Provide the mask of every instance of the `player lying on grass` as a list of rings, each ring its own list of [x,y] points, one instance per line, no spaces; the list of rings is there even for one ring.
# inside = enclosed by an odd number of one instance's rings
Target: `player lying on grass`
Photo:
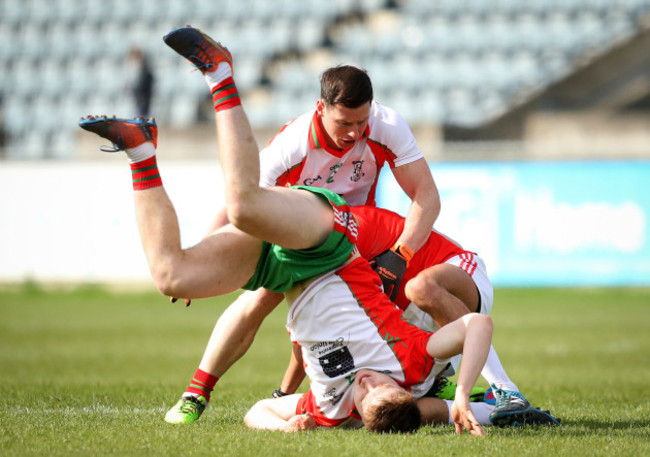
[[[481,301],[488,305],[487,309],[481,308],[481,313],[487,313],[491,304],[492,289],[481,260],[467,251],[463,251],[458,245],[434,230],[425,244],[411,261],[404,278],[411,277],[410,269],[424,273],[426,278],[428,270],[427,265],[440,266],[444,269],[458,268],[465,275],[454,275],[461,278],[470,277],[477,283],[473,287],[481,291],[481,295],[486,297]],[[250,410],[245,419],[247,424],[253,428],[272,429],[290,431],[315,425],[309,415],[303,416],[296,411],[303,411],[302,405],[310,402],[313,395],[315,376],[311,375],[310,392],[304,395],[283,395],[276,399],[266,399],[259,402]],[[531,407],[522,396],[496,388],[496,395],[499,400],[499,407],[493,411],[493,406],[471,403],[478,421],[483,424],[490,423],[501,425],[547,424],[554,425],[559,423],[549,413]],[[360,252],[372,256],[374,252],[383,250],[384,243],[388,243],[399,233],[404,219],[400,216],[390,211],[373,207],[362,206],[350,208],[358,224],[357,246]],[[435,382],[433,389],[422,397],[422,391],[413,392],[418,399],[417,403],[421,413],[423,423],[438,425],[448,423],[449,417],[448,408],[451,404],[435,398],[429,398],[438,386]],[[293,360],[296,368],[294,381],[284,380],[292,394],[297,387],[305,374],[302,368],[302,353],[314,343],[309,341],[294,345],[298,355]],[[408,309],[409,321],[417,323],[419,327],[431,326],[431,317],[418,308],[410,305],[413,309]],[[492,384],[505,381],[496,381],[494,373],[486,365],[483,371],[484,377]],[[396,300],[401,309],[410,304],[402,293],[402,299]],[[450,258],[450,264],[441,263],[440,259]],[[456,283],[460,289],[462,281],[457,278]],[[319,324],[327,322],[325,315]],[[464,260],[457,268],[457,260]],[[503,378],[508,379],[504,373]]]
[[[355,250],[357,225],[344,200],[329,191],[311,188],[259,188],[259,164],[258,151],[246,116],[235,89],[232,96],[217,109],[218,149],[225,182],[225,198],[230,224],[216,231],[192,248],[182,250],[176,213],[162,185],[155,155],[157,128],[152,120],[123,120],[89,116],[79,123],[82,127],[110,140],[120,149],[124,148],[131,164],[137,220],[144,250],[156,285],[165,295],[203,297],[226,294],[242,287],[253,290],[263,286],[277,292],[285,292],[292,307],[290,328],[293,335],[312,332],[318,327],[310,317],[308,309],[326,309],[325,305],[350,307],[363,325],[364,341],[350,342],[361,329],[355,325],[351,334],[340,333],[340,338],[319,340],[317,345],[337,345],[336,349],[345,352],[340,362],[328,366],[328,376],[347,376],[339,389],[323,393],[335,409],[341,405],[341,394],[348,397],[350,377],[362,369],[388,371],[392,378],[402,385],[416,386],[431,373],[436,358],[443,359],[462,351],[464,356],[452,411],[455,423],[475,434],[484,434],[469,406],[469,393],[485,361],[491,336],[492,324],[489,317],[476,314],[467,315],[432,335],[401,320],[401,312],[392,305],[379,286],[379,278]],[[214,77],[223,80],[233,77],[229,53],[223,48],[221,62]],[[363,352],[356,360],[352,352],[358,343],[367,344],[369,338],[375,338],[376,355]],[[374,396],[389,404],[393,404],[393,390]],[[388,422],[388,430],[402,426],[402,421]],[[327,406],[323,404],[313,406],[322,412]],[[319,359],[318,363],[328,365],[327,359]]]
[[[414,200],[407,218],[397,222],[390,220],[391,230],[375,230],[360,247],[361,255],[370,260],[380,275],[385,290],[404,310],[409,303],[404,286],[407,281],[409,297],[432,316],[438,327],[448,323],[471,311],[488,314],[492,305],[492,289],[481,258],[445,240],[439,235],[416,252],[415,258],[409,262],[414,253],[404,245],[419,248],[426,239],[418,235],[417,225],[432,226],[418,212],[431,205],[439,208],[437,190],[412,136],[399,116],[373,102],[371,82],[366,73],[353,67],[344,66],[327,69],[321,81],[321,98],[315,113],[308,113],[286,126],[261,153],[263,185],[288,185],[303,182],[306,177],[319,175],[331,169],[338,170],[326,179],[311,179],[315,185],[327,187],[357,203],[373,203],[374,188],[378,181],[370,179],[371,173],[359,174],[351,163],[377,163],[377,167],[387,160],[395,164],[394,172],[398,181]],[[282,295],[260,289],[242,294],[219,318],[198,369],[179,402],[167,413],[165,420],[172,423],[188,423],[197,420],[205,409],[216,382],[249,347],[262,321],[282,299]],[[215,100],[226,98],[231,82],[215,83],[213,76],[218,69],[219,47],[200,31],[186,26],[166,36],[164,41],[194,64],[203,73]],[[491,348],[483,376],[499,388],[502,411],[524,413],[530,406],[506,374],[495,351]],[[294,392],[302,379],[302,364],[294,362],[277,393]],[[453,399],[455,385],[442,377],[437,384],[439,398]],[[419,325],[427,324],[426,330],[437,328],[429,317],[418,318]],[[438,203],[425,201],[423,195],[433,195]],[[411,318],[419,312],[416,306],[408,309]],[[382,227],[384,221],[373,221],[376,227]],[[492,418],[497,424],[503,417],[498,415]],[[307,124],[311,126],[312,137],[307,135]],[[457,357],[452,360],[455,369],[459,363]]]
[[[483,260],[474,253],[464,250],[460,245],[434,230],[419,251],[409,262],[404,275],[404,284],[400,287],[395,303],[404,313],[404,318],[426,331],[434,331],[452,321],[446,317],[458,313],[454,320],[468,313],[471,305],[474,312],[489,315],[493,301],[493,291]],[[490,415],[490,422],[495,425],[557,424],[556,420],[549,414],[544,418],[545,413],[532,407],[506,373],[493,347],[490,346],[487,361],[481,373],[491,387],[484,399],[484,389],[472,389],[471,401],[486,401],[499,405]],[[363,258],[371,259],[399,236],[405,219],[392,211],[368,206],[359,206],[350,208],[358,224],[357,247]],[[304,377],[300,346],[294,346],[291,362],[282,382],[281,389],[274,392],[276,398],[296,392]],[[440,375],[428,395],[448,400],[453,399],[455,385]],[[460,355],[451,359],[452,375],[458,366]],[[406,297],[416,297],[419,308]]]

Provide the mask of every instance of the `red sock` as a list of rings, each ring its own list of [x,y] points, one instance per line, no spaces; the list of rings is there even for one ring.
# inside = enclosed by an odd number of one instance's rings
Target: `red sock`
[[[213,390],[215,385],[219,378],[208,373],[200,369],[197,369],[186,391],[187,392],[195,394],[204,396],[208,402],[210,399],[210,395]]]
[[[229,77],[212,89],[212,98],[215,111],[219,111],[241,105],[241,101],[233,78]]]
[[[130,164],[132,173],[133,185],[134,190],[142,190],[160,186],[162,186],[162,181],[158,170],[156,156],[155,156],[140,162]]]

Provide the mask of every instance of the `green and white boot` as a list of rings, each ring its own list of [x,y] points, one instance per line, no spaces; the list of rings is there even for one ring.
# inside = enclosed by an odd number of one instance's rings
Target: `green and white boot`
[[[181,398],[167,413],[165,417],[165,421],[172,424],[187,424],[192,423],[198,420],[204,411],[208,403],[206,398],[203,396],[197,396],[186,394],[184,394]]]
[[[425,396],[430,396],[445,400],[449,400],[453,401],[455,398],[457,384],[444,377],[438,377],[428,394]],[[486,390],[480,387],[473,387],[470,394],[470,402],[482,402],[486,392]]]

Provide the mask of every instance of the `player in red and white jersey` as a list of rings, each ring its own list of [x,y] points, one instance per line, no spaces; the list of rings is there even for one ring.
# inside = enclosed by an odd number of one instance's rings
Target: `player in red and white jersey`
[[[409,260],[402,282],[393,301],[410,322],[427,331],[434,331],[471,311],[489,315],[493,302],[493,289],[483,261],[477,254],[466,250],[459,244],[434,229],[421,249]],[[368,206],[351,207],[358,225],[357,247],[362,257],[371,260],[396,242],[404,224],[404,217],[389,210]],[[482,374],[489,384],[509,392],[519,392],[518,386],[509,378],[494,348],[491,346]],[[276,396],[294,393],[304,378],[303,364],[298,353],[294,353]],[[450,360],[451,367],[443,373],[448,376],[454,373],[461,360],[457,355]]]
[[[358,140],[349,149],[343,149],[330,145],[329,136],[323,124],[323,116],[327,116],[328,111],[323,100],[318,100],[316,111],[306,113],[286,124],[260,153],[261,173],[261,186],[287,186],[299,184],[327,188],[342,196],[351,205],[375,205],[375,196],[377,181],[382,167],[387,164],[392,170],[417,161],[423,168],[427,166],[412,134],[405,121],[397,112],[374,101],[370,105],[367,123]]]
[[[380,290],[381,282],[364,259],[358,258],[339,269],[319,277],[304,287],[295,299],[292,293],[287,293],[287,300],[290,304],[287,325],[291,338],[301,350],[306,372],[310,380],[310,390],[305,394],[262,400],[252,408],[245,418],[246,424],[253,428],[293,431],[295,424],[289,425],[289,421],[313,421],[312,426],[359,426],[361,420],[370,430],[389,431],[406,431],[420,426],[421,414],[415,399],[423,396],[432,386],[438,373],[446,366],[448,356],[454,353],[439,350],[458,337],[466,342],[463,352],[469,354],[468,369],[485,360],[473,358],[472,351],[486,351],[482,344],[490,344],[485,334],[472,333],[472,344],[467,337],[478,328],[461,330],[466,325],[462,319],[473,319],[479,315],[473,314],[453,323],[434,337],[402,319],[402,312],[392,304]],[[400,420],[391,419],[390,423],[378,424],[375,401],[365,398],[375,392],[379,403],[389,397],[392,401],[403,402],[410,404],[411,414],[399,413]],[[448,423],[452,405],[436,399],[437,403],[427,409],[424,418],[425,422]],[[489,414],[493,409],[492,405],[471,403],[471,407],[478,423],[489,424]],[[469,380],[461,369],[459,384]],[[485,332],[492,333],[487,327],[477,324]],[[391,412],[401,408],[391,404]],[[287,409],[291,404],[295,410]]]
[[[432,332],[471,311],[489,315],[493,305],[493,288],[483,259],[475,253],[465,249],[458,243],[436,230],[432,230],[431,234],[420,250],[410,259],[394,301],[410,321],[419,327]],[[357,246],[362,256],[370,260],[397,241],[404,221],[403,217],[391,211],[372,207],[363,206],[351,208],[359,228]],[[494,348],[491,347],[482,374],[489,384],[505,391],[519,393],[519,388],[508,376]],[[451,362],[452,369],[446,372],[449,376],[456,370],[460,361],[460,357],[452,357]]]
[[[356,371],[363,368],[388,374],[401,385],[417,389],[421,396],[431,388],[436,373],[432,369],[435,361],[425,352],[429,335],[402,320],[400,311],[386,301],[377,301],[372,290],[378,287],[368,279],[376,276],[368,266],[356,265],[364,262],[359,258],[355,264],[315,279],[290,306],[286,324],[292,341],[301,347],[305,369],[310,381],[310,390],[316,400],[314,413],[319,423],[322,418],[327,426],[348,419],[354,408],[353,389],[348,389]]]

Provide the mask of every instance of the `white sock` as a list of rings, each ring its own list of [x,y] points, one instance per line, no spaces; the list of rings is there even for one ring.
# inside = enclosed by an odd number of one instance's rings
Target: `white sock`
[[[212,72],[206,72],[204,75],[206,81],[211,90],[213,89],[226,79],[233,76],[233,72],[231,66],[226,62],[220,62],[216,70]]]
[[[487,381],[490,385],[494,385],[503,390],[520,392],[518,388],[510,379],[506,373],[494,348],[490,345],[490,350],[484,367],[481,372],[481,374]]]
[[[137,163],[145,160],[155,156],[156,150],[153,143],[149,141],[145,141],[144,143],[134,148],[126,148],[125,151],[130,163]]]
[[[478,402],[471,402],[470,406],[474,415],[479,423],[479,424],[484,425],[490,425],[489,414],[494,410],[495,406],[486,403]],[[447,405],[449,412],[449,417],[448,422],[453,425],[453,421],[451,417],[451,407],[454,401],[448,400],[444,400]]]

